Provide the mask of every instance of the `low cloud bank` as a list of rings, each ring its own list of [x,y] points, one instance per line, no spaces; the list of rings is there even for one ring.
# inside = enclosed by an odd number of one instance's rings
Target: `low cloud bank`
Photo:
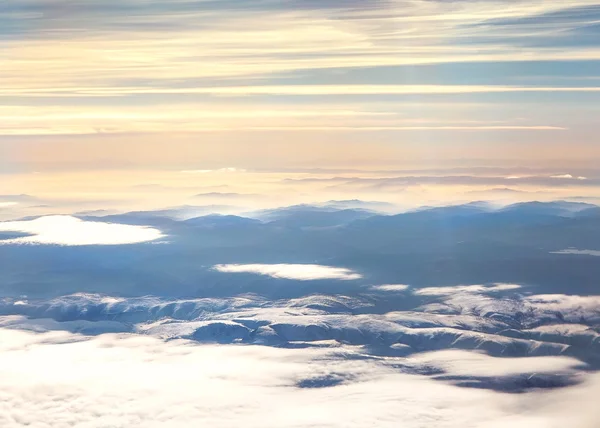
[[[370,288],[373,290],[379,291],[396,292],[402,292],[407,290],[411,287],[409,285],[401,284],[385,284],[383,285],[375,285]]]
[[[361,275],[349,269],[329,266],[306,264],[221,264],[212,267],[217,271],[225,273],[251,273],[283,279],[299,280],[303,281],[332,279],[343,280],[352,280],[361,279]]]
[[[577,255],[584,255],[600,257],[600,250],[589,250],[569,249],[564,250],[552,252],[552,254]]]
[[[131,335],[105,335],[92,339],[72,334],[55,332],[42,334],[0,329],[0,425],[7,428],[52,426],[127,427],[133,426],[185,428],[201,425],[218,428],[235,426],[254,427],[390,427],[423,428],[433,426],[447,428],[483,427],[548,428],[594,428],[600,415],[596,402],[600,387],[600,377],[596,374],[585,374],[585,382],[575,387],[514,395],[479,389],[462,388],[449,383],[435,381],[428,377],[402,373],[392,365],[373,360],[341,359],[339,350],[327,348],[307,349],[285,349],[251,346],[234,346],[194,345],[185,341],[164,342],[154,338]],[[453,355],[439,353],[423,356],[432,365],[450,367],[451,372],[469,372],[463,352],[458,360]],[[481,355],[469,357],[477,372],[492,373],[498,360]],[[569,369],[568,359],[548,359],[543,362],[546,369]],[[517,364],[510,372],[520,372],[519,364],[507,360],[502,366]],[[326,380],[333,378],[341,380],[332,387]]]
[[[11,239],[0,240],[0,244],[18,244],[80,246],[87,245],[117,245],[130,244],[154,241],[165,236],[157,229],[149,227],[87,221],[70,216],[62,216],[58,215],[42,217],[32,220],[0,222],[0,232],[15,232],[28,235]]]
[[[414,294],[424,296],[445,296],[457,293],[490,293],[514,290],[520,289],[522,287],[517,284],[496,284],[494,285],[465,285],[441,287],[428,287],[419,289],[414,291]]]

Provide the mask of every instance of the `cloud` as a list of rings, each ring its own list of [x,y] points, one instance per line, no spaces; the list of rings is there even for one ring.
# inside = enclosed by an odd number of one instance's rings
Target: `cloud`
[[[309,107],[293,104],[286,108],[277,109],[275,103],[257,105],[250,109],[245,105],[238,102],[222,103],[211,106],[200,103],[175,105],[163,100],[161,104],[135,105],[112,103],[88,106],[84,114],[79,106],[63,103],[59,106],[50,106],[36,105],[0,107],[0,135],[69,135],[172,132],[175,128],[178,133],[191,132],[223,132],[244,130],[255,131],[274,129],[299,129],[298,124],[309,120],[314,127],[322,126],[331,127],[337,123],[342,125],[347,123],[348,118],[353,118],[359,123],[367,123],[395,117],[395,112],[366,110],[360,106],[346,105]]]
[[[212,268],[217,271],[227,273],[251,273],[268,276],[275,278],[298,280],[304,281],[313,280],[335,279],[340,280],[352,280],[361,279],[361,275],[349,269],[336,267],[306,264],[226,264],[224,265],[217,265]]]
[[[492,293],[520,289],[522,286],[515,284],[497,284],[493,285],[466,285],[442,287],[429,287],[417,289],[413,293],[417,295],[426,296],[445,296],[457,293]]]
[[[587,180],[587,177],[582,176],[578,176],[576,177],[570,174],[562,174],[560,175],[555,175],[551,176],[551,178],[562,179],[572,179],[583,180]]]
[[[568,178],[554,178],[547,176],[532,175],[528,176],[517,175],[507,176],[471,175],[430,175],[396,176],[379,177],[373,176],[347,176],[285,179],[281,182],[288,184],[298,184],[302,183],[313,184],[331,184],[330,190],[370,190],[375,191],[410,186],[435,185],[482,186],[504,186],[507,180],[511,180],[511,185],[518,186],[559,187],[570,187],[574,186],[589,187],[600,186],[600,179],[594,178],[583,180],[576,180]]]
[[[271,156],[291,153],[274,142],[263,141],[257,133],[288,133],[443,132],[461,140],[434,153],[454,159],[466,152],[475,157],[491,149],[472,142],[483,132],[500,141],[501,133],[514,131],[518,139],[546,137],[559,140],[581,141],[586,153],[593,151],[588,142],[593,115],[585,98],[594,97],[598,89],[591,80],[587,84],[550,78],[524,85],[515,84],[523,74],[530,76],[551,61],[561,61],[559,66],[546,68],[566,79],[574,68],[594,75],[594,60],[600,59],[599,46],[587,43],[560,50],[539,43],[548,38],[548,30],[530,22],[561,12],[552,22],[553,34],[561,36],[590,25],[590,16],[571,14],[571,8],[594,5],[591,1],[577,0],[567,5],[521,0],[507,4],[503,1],[417,1],[337,2],[251,2],[179,1],[68,2],[57,0],[6,0],[0,13],[4,75],[0,87],[4,108],[0,108],[0,134],[37,145],[39,135],[52,141],[46,157],[33,147],[8,150],[11,165],[18,161],[34,168],[65,164],[82,168],[82,158],[90,158],[90,164],[127,163],[148,166],[149,158],[157,164],[188,170],[191,159],[230,157],[235,162],[277,164]],[[379,162],[390,154],[401,159],[424,159],[421,145],[405,144],[398,151],[382,140],[365,158],[352,140],[369,136],[351,137],[341,156],[354,162]],[[309,147],[328,138],[315,135],[315,140],[298,142],[300,164],[332,158]],[[558,98],[576,108],[577,124],[557,112]],[[517,159],[532,146],[512,139],[506,152]],[[101,142],[70,150],[64,147],[78,135]],[[251,133],[246,146],[258,149],[222,148],[247,142],[226,133]],[[206,144],[194,144],[189,133],[218,133],[203,136]],[[427,108],[408,108],[402,105],[414,99]],[[119,144],[123,133],[137,134],[125,144]],[[152,134],[161,143],[151,143],[139,134]],[[539,107],[522,114],[529,101]],[[519,108],[508,108],[517,96]],[[285,135],[286,139],[301,140],[301,136]],[[409,117],[420,112],[430,118]],[[375,108],[362,111],[367,101]],[[457,116],[470,119],[459,124]],[[519,24],[500,24],[515,19]],[[425,146],[438,145],[434,138]],[[554,149],[542,154],[549,158]],[[584,60],[589,67],[578,66]]]
[[[470,352],[459,350],[446,350],[433,353],[418,354],[409,358],[420,365],[430,365],[444,370],[444,374],[455,376],[500,377],[536,373],[542,373],[555,374],[573,371],[582,366],[581,362],[573,358],[567,357],[540,357],[518,358],[505,358],[491,357],[482,353]]]
[[[239,102],[220,103],[212,107],[200,103],[177,105],[163,101],[158,105],[135,106],[108,102],[88,107],[84,115],[81,111],[81,107],[76,105],[47,106],[37,105],[0,107],[0,135],[26,136],[31,135],[85,135],[135,133],[163,133],[176,131],[180,134],[188,132],[215,133],[240,132],[331,131],[418,131],[422,130],[443,131],[508,131],[512,130],[535,131],[556,131],[565,130],[565,126],[554,126],[543,123],[527,123],[510,119],[504,121],[482,120],[445,120],[437,118],[401,118],[394,105],[385,108],[375,104],[361,104],[353,103],[334,105],[312,105],[310,109],[300,103],[292,103],[289,107],[276,110],[277,103],[254,106],[250,109]],[[210,170],[197,170],[202,173]]]
[[[38,199],[32,196],[25,194],[10,194],[6,195],[0,194],[0,203],[4,202],[13,203],[28,203],[26,202],[32,203],[38,201]]]
[[[504,187],[498,187],[494,188],[480,190],[475,190],[464,192],[469,195],[492,196],[512,196],[534,194],[543,194],[543,191],[532,192],[521,190]]]
[[[514,294],[499,299],[481,292],[474,293],[466,292],[457,293],[442,295],[442,302],[429,303],[420,308],[426,312],[461,315],[475,314],[479,317],[494,317],[498,314],[518,322],[523,328],[534,327],[541,325],[550,325],[558,323],[584,323],[592,325],[600,324],[600,296],[589,296],[554,294],[544,294],[524,296],[519,294]],[[595,353],[596,351],[585,345],[584,347]]]
[[[376,285],[369,287],[373,290],[379,291],[396,292],[402,292],[407,290],[411,287],[409,285],[399,284],[386,284],[384,285]]]
[[[559,251],[551,252],[553,254],[559,254],[578,255],[600,256],[600,250],[588,250],[568,249],[567,249]]]
[[[422,131],[426,130],[431,131],[491,131],[516,130],[539,131],[558,131],[567,130],[567,128],[554,126],[534,126],[514,125],[494,126],[490,125],[474,126],[462,125],[464,126],[336,126],[333,125],[329,126],[278,126],[280,127],[266,126],[257,127],[249,126],[237,127],[215,128],[197,128],[193,131],[203,131],[207,132],[224,131],[292,131],[296,132],[301,131],[311,132],[316,131],[329,131],[333,132],[338,131],[344,132],[351,131],[363,131],[367,132],[380,131]]]
[[[0,202],[0,208],[3,208],[10,207],[18,205],[18,203],[16,202],[12,202],[6,201],[8,202]]]
[[[353,85],[303,85],[271,86],[207,87],[202,88],[194,87],[177,89],[161,88],[148,88],[138,92],[143,93],[184,93],[207,94],[243,95],[391,95],[460,94],[503,93],[534,92],[532,93],[549,92],[561,93],[566,92],[600,92],[600,87],[548,87],[526,86],[474,85],[392,85],[357,84]],[[89,93],[89,95],[102,95],[102,91]]]
[[[529,296],[524,299],[527,303],[532,305],[541,310],[559,312],[563,313],[563,319],[565,314],[574,314],[568,319],[575,319],[577,314],[581,314],[581,317],[593,319],[599,315],[598,310],[600,307],[600,296],[584,296],[574,295],[552,294],[546,295],[537,295]]]
[[[11,244],[35,244],[75,246],[88,245],[117,245],[138,243],[154,241],[165,236],[159,230],[148,227],[86,221],[70,216],[47,216],[31,220],[4,222],[0,222],[0,232],[15,232],[29,235],[12,239],[0,240],[0,244],[6,245]]]
[[[548,39],[547,27],[531,23],[554,15],[552,23],[556,37],[567,38],[571,32],[590,24],[590,17],[580,13],[573,20],[572,8],[596,6],[593,0],[573,0],[567,4],[551,4],[539,0],[511,2],[508,8],[505,1],[482,2],[408,1],[399,0],[379,1],[372,5],[330,1],[326,7],[315,1],[253,2],[176,1],[165,3],[128,0],[121,3],[90,1],[80,5],[58,1],[30,0],[24,6],[21,0],[9,0],[0,12],[4,72],[0,93],[18,96],[123,96],[142,93],[192,93],[205,89],[203,84],[233,87],[219,92],[239,92],[238,85],[251,79],[276,80],[282,76],[300,78],[306,70],[351,69],[423,64],[466,63],[531,62],[545,60],[596,60],[599,56],[596,44],[576,44],[568,49],[553,49],[542,43]],[[48,70],[39,74],[27,66],[33,61]],[[283,93],[303,90],[290,85],[284,86]],[[574,87],[567,90],[580,91],[595,89]],[[342,81],[338,91],[349,85]],[[198,53],[202,53],[202,62],[198,62]],[[401,23],[403,31],[396,30]]]
[[[600,416],[596,402],[600,387],[599,375],[587,374],[584,384],[570,388],[545,392],[534,391],[516,395],[455,386],[423,376],[407,374],[396,368],[379,360],[343,359],[353,351],[345,350],[341,355],[336,348],[288,349],[248,346],[198,346],[182,341],[164,342],[153,338],[128,335],[105,335],[92,339],[60,332],[42,334],[0,329],[0,424],[6,428],[29,426],[109,426],[117,428],[136,426],[175,428],[205,425],[216,428],[237,426],[271,428],[328,426],[332,428],[387,427],[425,428],[433,426],[447,428],[512,426],[518,428],[593,428]],[[475,373],[517,373],[534,369],[534,363],[539,363],[542,370],[568,370],[571,363],[567,358],[518,361],[460,353],[471,364]],[[459,354],[428,354],[414,364],[421,366],[426,362],[455,374],[469,372],[469,366],[456,360]]]
[[[323,96],[340,95],[453,95],[468,94],[540,93],[595,93],[600,92],[600,87],[574,87],[556,86],[552,87],[532,86],[469,85],[382,85],[365,84],[343,85],[305,85],[271,86],[247,86],[177,87],[110,88],[77,88],[72,92],[49,91],[46,95],[57,97],[103,97],[123,95],[162,94],[195,94],[237,96],[260,95],[287,95],[298,96],[319,95]],[[4,89],[0,88],[0,96],[42,96],[45,91],[41,90],[25,90]],[[553,129],[565,129],[559,127]]]

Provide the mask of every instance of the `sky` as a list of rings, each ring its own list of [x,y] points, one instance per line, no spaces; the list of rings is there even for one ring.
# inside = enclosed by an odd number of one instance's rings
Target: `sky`
[[[475,168],[506,168],[502,173],[486,171],[485,176],[514,177],[518,168],[531,168],[527,175],[593,177],[600,155],[596,118],[600,112],[600,3],[596,0],[550,2],[543,0],[411,0],[351,1],[147,0],[6,0],[0,7],[0,195],[26,194],[64,208],[70,201],[113,208],[150,207],[156,194],[163,196],[164,204],[194,204],[193,195],[219,192],[266,196],[301,203],[310,195],[324,200],[331,195],[323,186],[284,186],[285,180],[303,178],[458,175],[481,176]],[[465,200],[477,198],[470,193],[508,188],[501,180],[481,188],[458,189],[441,182],[434,190],[423,184],[400,198],[407,205],[419,205],[442,199]],[[581,180],[548,190],[543,184],[513,190],[597,198],[600,193]],[[380,193],[352,190],[359,196],[381,199]],[[255,205],[268,205],[265,199],[250,198]],[[216,171],[218,178],[192,173]],[[139,186],[155,186],[146,196]]]

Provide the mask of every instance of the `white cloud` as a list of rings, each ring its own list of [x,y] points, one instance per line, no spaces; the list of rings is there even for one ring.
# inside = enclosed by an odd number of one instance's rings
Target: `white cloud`
[[[81,9],[69,7],[59,16],[48,16],[47,5],[61,2],[28,1],[34,15],[44,16],[45,26],[19,26],[26,36],[4,41],[6,80],[0,87],[0,92],[17,95],[58,93],[76,96],[82,94],[118,94],[143,92],[150,81],[160,89],[178,90],[167,86],[180,81],[238,77],[250,82],[254,78],[265,78],[273,74],[300,72],[304,70],[422,64],[542,60],[598,59],[596,46],[572,46],[568,49],[552,49],[535,42],[546,41],[548,28],[568,32],[582,23],[575,18],[538,26],[525,25],[537,16],[561,16],[561,9],[595,5],[597,0],[551,3],[539,0],[506,1],[452,2],[418,0],[409,1],[384,1],[364,9],[338,2],[337,7],[274,7],[262,2],[261,7],[244,10],[236,7],[187,8],[181,14],[183,1],[171,2],[168,7],[157,7],[153,1],[126,2],[124,8],[135,8],[136,14],[122,13],[122,9],[109,6]],[[32,59],[41,65],[52,65],[43,76],[27,67]],[[3,14],[6,21],[20,22],[10,7]],[[491,25],[505,20],[517,20],[521,25]],[[164,40],[163,24],[170,30],[171,38]],[[195,60],[199,51],[203,53],[202,64]],[[258,28],[256,22],[265,23]]]
[[[562,179],[572,179],[581,180],[579,181],[587,180],[587,177],[581,176],[574,176],[570,174],[563,174],[561,175],[555,175],[551,176],[551,178]]]
[[[421,365],[427,365],[443,369],[446,374],[454,376],[470,376],[493,377],[511,376],[523,374],[542,373],[552,374],[570,372],[582,366],[581,362],[573,358],[567,357],[550,357],[506,358],[492,357],[482,353],[459,350],[446,350],[437,352],[416,355],[408,359]]]
[[[0,222],[0,231],[22,233],[32,235],[0,241],[0,244],[49,244],[70,246],[91,245],[114,245],[140,243],[156,240],[164,236],[159,230],[150,227],[97,222],[85,221],[74,217],[57,215],[42,217],[32,220],[4,222]]]
[[[296,132],[312,132],[317,131],[340,132],[351,132],[396,131],[420,131],[424,130],[437,131],[497,131],[512,130],[535,131],[563,131],[569,128],[545,125],[530,125],[526,126],[516,125],[494,126],[490,125],[476,126],[370,126],[337,126],[333,125],[321,126],[242,126],[207,127],[202,125],[191,124],[184,126],[169,124],[165,124],[163,129],[150,129],[146,127],[143,131],[162,132],[171,127],[177,126],[179,131],[192,132],[234,132],[238,131],[251,132],[257,131]],[[0,130],[0,135],[11,136],[62,135],[74,135],[97,134],[97,128],[83,126],[83,127],[60,128],[53,125],[48,127],[34,128],[14,128]],[[119,128],[112,128],[103,132],[104,134],[142,131],[132,128],[131,123]],[[182,173],[200,173],[223,172],[210,170],[187,170]]]
[[[585,311],[589,311],[597,314],[600,307],[600,296],[583,296],[575,295],[553,294],[549,294],[545,295],[535,295],[527,297],[523,300],[541,310],[562,312]]]
[[[365,84],[355,84],[353,85],[300,85],[278,86],[244,86],[181,88],[151,88],[139,91],[142,93],[146,92],[155,93],[188,93],[211,94],[244,95],[362,95],[395,94],[399,95],[444,94],[495,93],[542,92],[600,92],[600,87],[534,87],[487,85],[387,85]]]
[[[352,280],[361,279],[361,275],[349,269],[336,267],[307,264],[221,264],[213,267],[216,271],[227,273],[251,273],[278,278],[307,281],[308,280],[334,279],[341,280]]]
[[[384,285],[376,285],[371,287],[372,290],[383,291],[396,292],[400,292],[405,291],[410,287],[409,285],[401,284],[386,284]]]
[[[0,202],[0,208],[2,208],[14,206],[18,204],[17,202]]]
[[[519,289],[522,287],[516,284],[496,284],[494,285],[466,285],[442,287],[432,287],[422,288],[414,291],[414,294],[428,296],[445,296],[457,293],[485,293],[507,291]]]
[[[563,250],[551,252],[553,254],[559,254],[578,255],[600,256],[600,250],[588,250],[570,249],[567,249]]]
[[[586,375],[587,382],[577,387],[545,392],[530,392],[518,395],[458,387],[422,376],[408,375],[375,360],[341,359],[337,349],[286,349],[250,346],[198,346],[182,341],[164,342],[153,338],[128,335],[105,335],[93,339],[57,332],[42,334],[0,329],[0,425],[5,428],[30,427],[103,427],[122,428],[136,426],[155,428],[185,428],[198,426],[264,428],[354,427],[455,428],[511,427],[522,428],[594,428],[600,414],[596,403],[600,387],[600,376],[591,374]],[[425,358],[435,365],[443,365],[453,373],[468,372],[468,367],[454,358],[459,354],[430,354]],[[299,380],[333,378],[347,381],[335,387],[303,389],[296,387]],[[470,356],[461,354],[473,364],[475,372],[490,373],[490,366],[499,362],[481,355]],[[568,359],[543,359],[543,370],[569,368]],[[507,359],[501,366],[531,364]],[[494,370],[499,373],[520,372],[521,367],[508,370]]]

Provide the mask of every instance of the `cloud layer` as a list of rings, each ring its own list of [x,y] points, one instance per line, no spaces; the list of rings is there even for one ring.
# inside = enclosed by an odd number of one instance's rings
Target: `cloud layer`
[[[595,400],[600,389],[598,375],[587,375],[584,384],[570,389],[512,395],[477,389],[467,389],[421,376],[404,373],[387,363],[373,360],[341,359],[336,349],[283,349],[247,346],[197,346],[183,341],[165,342],[152,338],[127,335],[106,335],[91,339],[66,333],[40,334],[0,329],[0,421],[4,427],[80,426],[125,428],[133,425],[180,428],[205,424],[215,427],[386,427],[424,428],[432,426],[450,428],[511,426],[532,428],[592,428],[599,416]],[[568,370],[572,362],[561,359],[533,360],[525,362],[507,360],[503,362],[480,355],[442,353],[422,356],[420,363],[448,369],[451,374],[476,373],[487,375],[528,372],[538,366],[543,370]],[[463,361],[471,361],[472,371]]]

